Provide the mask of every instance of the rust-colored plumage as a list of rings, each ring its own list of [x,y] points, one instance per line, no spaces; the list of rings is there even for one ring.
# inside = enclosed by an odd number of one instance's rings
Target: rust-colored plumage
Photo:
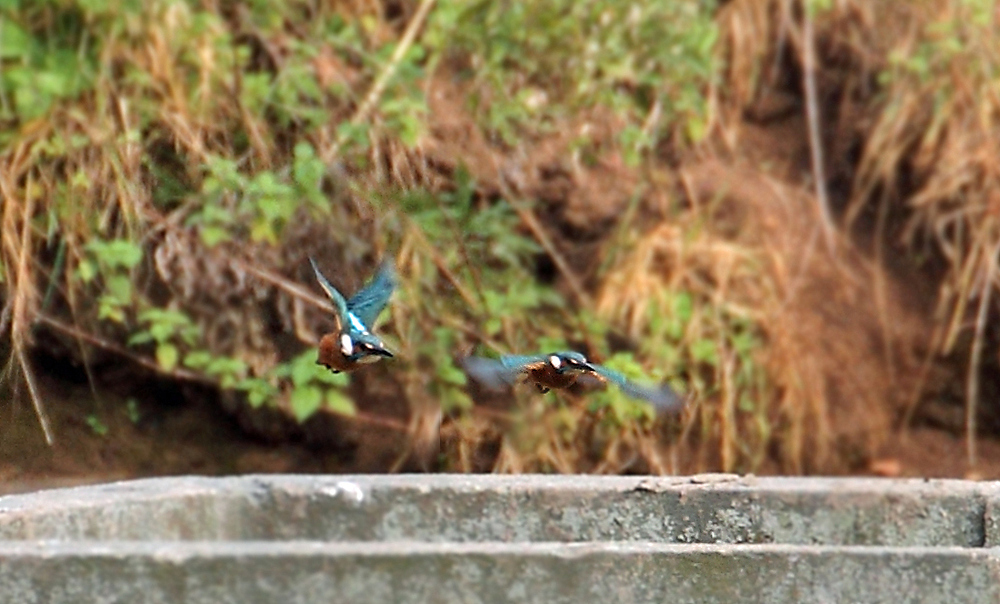
[[[580,373],[560,372],[548,362],[542,362],[541,361],[526,365],[522,368],[522,372],[526,374],[528,379],[535,384],[538,389],[543,393],[551,389],[564,389],[569,387],[576,383]]]
[[[661,413],[675,413],[684,408],[686,402],[667,384],[647,385],[634,382],[622,374],[606,367],[588,362],[584,355],[573,351],[566,351],[540,355],[521,356],[507,355],[497,360],[480,357],[468,357],[463,360],[463,365],[469,376],[488,389],[497,390],[512,386],[522,379],[531,382],[543,393],[553,389],[568,389],[583,376],[603,382],[616,384],[627,395],[649,402]]]
[[[317,363],[326,367],[335,373],[352,371],[361,365],[375,362],[381,358],[394,356],[386,348],[383,342],[371,332],[370,327],[384,308],[396,285],[395,273],[392,261],[386,261],[371,282],[346,301],[340,293],[319,270],[315,262],[310,258],[317,279],[334,306],[338,322],[338,330],[324,335],[319,342]]]

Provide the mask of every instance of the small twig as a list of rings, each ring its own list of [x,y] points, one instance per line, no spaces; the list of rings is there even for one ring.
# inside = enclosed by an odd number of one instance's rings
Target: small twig
[[[369,91],[361,105],[357,109],[349,121],[353,124],[357,124],[367,119],[384,92],[386,87],[396,71],[405,54],[412,45],[430,10],[434,4],[434,0],[422,0],[395,49],[388,63],[383,69]],[[323,155],[322,159],[325,164],[329,165],[338,154],[345,140],[345,135],[341,135]]]
[[[43,312],[47,309],[58,286],[58,280],[64,268],[67,247],[65,238],[61,238],[59,243],[55,260],[50,275],[49,283],[44,294],[40,308]]]
[[[361,411],[357,411],[352,415],[339,413],[331,410],[325,410],[322,412],[332,414],[347,419],[378,426],[401,432],[409,432],[409,425],[397,420],[386,417],[379,416]]]
[[[651,136],[658,124],[662,115],[662,100],[658,97],[646,117],[641,128],[642,139],[646,139]]]
[[[498,176],[497,181],[503,195],[518,214],[524,224],[532,233],[536,240],[550,257],[556,266],[566,279],[578,302],[585,307],[592,307],[591,300],[576,274],[570,267],[563,256],[555,246],[545,229],[538,220],[533,211],[524,204],[506,182],[503,172],[497,169]]]
[[[11,320],[13,304],[13,298],[9,298],[6,302],[0,314],[0,337],[6,332]]]
[[[24,352],[23,340],[18,339],[14,344],[14,351],[21,368],[33,405],[44,435],[46,442],[49,446],[53,445],[54,441],[47,415],[41,404],[41,398],[35,382],[33,373]]]
[[[826,245],[832,257],[835,253],[835,226],[826,186],[818,101],[818,96],[815,73],[815,37],[811,9],[808,1],[803,1],[802,49],[802,55],[809,141],[816,195],[820,206],[820,214]]]
[[[300,286],[296,283],[278,274],[258,268],[248,263],[238,259],[234,259],[235,263],[239,264],[241,268],[255,275],[264,281],[271,284],[292,296],[303,300],[319,308],[330,312],[332,308],[327,300],[308,291]]]
[[[475,308],[477,303],[477,297],[470,293],[455,274],[448,266],[445,260],[436,247],[431,244],[423,230],[414,224],[413,231],[420,245],[422,245],[441,274],[449,281],[465,302],[469,308]],[[485,306],[485,301],[480,302]]]
[[[965,421],[966,425],[967,453],[969,466],[975,468],[977,461],[976,438],[976,431],[977,427],[976,416],[979,394],[979,375],[984,335],[992,293],[995,286],[996,258],[1000,250],[1000,245],[990,250],[987,262],[986,275],[983,282],[979,307],[975,327],[975,334],[972,345],[967,379],[966,412]]]
[[[57,330],[108,351],[122,356],[141,366],[167,377],[182,381],[192,382],[214,387],[220,387],[218,380],[181,368],[166,370],[153,360],[134,353],[112,342],[73,326],[64,323],[48,315],[38,314],[36,320]],[[404,432],[408,430],[407,425],[397,420],[376,416],[359,410],[354,415],[338,413],[331,410],[324,411],[350,420],[354,420]],[[28,381],[29,388],[33,388],[32,382]]]
[[[488,311],[488,306],[478,269],[470,254],[461,230],[458,225],[445,207],[441,199],[436,194],[432,196],[441,214],[444,218],[449,228],[452,232],[459,249],[459,251],[463,258],[465,267],[471,276],[475,290],[483,309]]]
[[[18,251],[18,262],[11,315],[11,340],[14,351],[14,355],[21,367],[33,406],[44,434],[46,442],[50,447],[54,442],[47,416],[43,407],[30,365],[24,352],[24,344],[26,339],[28,304],[27,296],[31,295],[29,269],[28,265],[31,243],[31,228],[34,211],[34,196],[30,194],[32,183],[30,175],[25,190],[30,192],[24,198],[21,229]],[[0,193],[8,202],[12,197],[5,181],[0,180]]]
[[[919,370],[917,371],[915,383],[912,389],[900,423],[901,427],[906,428],[910,426],[913,420],[917,407],[921,401],[921,395],[924,393],[930,371],[935,359],[935,351],[941,349],[941,342],[944,337],[944,331],[940,325],[935,330]]]
[[[217,385],[216,381],[198,373],[181,368],[167,370],[151,359],[135,353],[119,345],[71,325],[62,322],[48,315],[39,313],[34,317],[37,321],[75,338],[89,343],[100,348],[124,357],[141,366],[168,377],[179,380],[199,383],[207,385]]]

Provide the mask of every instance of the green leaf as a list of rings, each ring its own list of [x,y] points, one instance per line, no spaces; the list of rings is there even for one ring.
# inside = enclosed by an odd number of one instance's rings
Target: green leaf
[[[247,369],[246,363],[239,359],[227,357],[213,357],[205,367],[205,372],[210,375],[227,377],[228,376],[235,377],[245,374]]]
[[[345,372],[336,373],[316,365],[318,372],[314,377],[321,383],[342,388],[346,388],[350,382],[350,374]]]
[[[107,319],[119,323],[124,323],[125,319],[125,314],[119,302],[115,299],[106,295],[100,297],[99,302],[98,318],[102,320]]]
[[[228,231],[222,227],[205,225],[201,227],[199,231],[202,241],[210,248],[222,242],[230,241],[231,237]]]
[[[467,378],[466,374],[449,360],[447,362],[438,366],[436,372],[439,379],[448,384],[460,386],[467,384]]]
[[[110,276],[106,281],[106,290],[117,302],[124,304],[130,301],[132,294],[132,283],[128,276],[119,274]]]
[[[542,336],[537,339],[536,349],[541,353],[547,353],[565,350],[568,348],[565,341],[560,338],[555,338],[547,336]]]
[[[153,336],[147,331],[142,331],[136,333],[129,337],[127,341],[127,346],[135,346],[145,344],[153,341]]]
[[[84,283],[90,283],[97,275],[97,267],[89,260],[81,260],[79,264],[76,265],[76,273]]]
[[[166,371],[171,371],[176,368],[179,358],[179,351],[173,344],[167,343],[161,343],[157,348],[156,353],[157,363]]]
[[[292,412],[297,421],[301,422],[305,420],[315,413],[320,407],[323,399],[321,390],[317,387],[313,386],[296,388],[291,392],[290,401]]]
[[[254,377],[240,380],[236,385],[237,388],[247,393],[247,399],[250,405],[256,409],[274,397],[277,393],[277,389],[266,380]]]
[[[312,145],[306,142],[300,142],[294,148],[293,178],[302,193],[314,204],[324,208],[328,204],[320,188],[323,175],[325,171],[322,161],[317,158]]]
[[[248,391],[247,399],[250,405],[254,408],[258,408],[264,404],[268,398],[268,394],[267,390],[256,388]]]
[[[184,357],[184,365],[189,368],[198,370],[206,368],[214,357],[208,351],[202,350],[198,350],[187,353]]]
[[[27,56],[32,53],[35,43],[34,38],[10,19],[0,17],[0,59],[12,59]],[[16,7],[3,6],[12,4],[11,0],[3,0],[0,4],[0,10],[16,10]]]
[[[692,343],[691,348],[692,357],[697,361],[706,363],[714,366],[718,364],[718,353],[716,345],[714,341],[707,339],[699,339]]]
[[[456,411],[464,411],[472,408],[474,403],[465,391],[459,388],[450,387],[446,389],[442,397],[442,411],[449,413]]]
[[[493,316],[488,319],[484,324],[483,328],[486,334],[490,336],[496,336],[501,331],[502,325],[500,318]]]
[[[122,239],[106,241],[94,240],[87,247],[95,257],[101,265],[110,269],[120,268],[133,269],[141,260],[143,254],[142,249],[137,243]]]
[[[134,398],[129,398],[126,402],[126,412],[128,418],[132,424],[138,424],[141,418],[141,412],[137,400]]]
[[[682,324],[687,323],[690,321],[693,315],[693,301],[691,295],[685,292],[681,292],[676,295],[674,299],[674,315]]]
[[[357,412],[354,402],[340,390],[336,389],[331,389],[326,391],[326,407],[331,411],[342,415],[355,416]]]
[[[277,245],[277,235],[272,225],[272,223],[266,220],[258,220],[251,226],[251,237],[254,242],[265,242],[273,245]]]
[[[108,427],[95,415],[92,414],[87,416],[86,422],[94,433],[99,436],[105,436],[108,432]]]
[[[369,136],[369,127],[367,123],[354,124],[348,121],[345,121],[337,126],[337,135],[344,141],[345,145],[350,144],[356,145],[359,151],[367,150],[370,143]]]
[[[168,322],[154,322],[149,329],[149,333],[156,341],[161,343],[169,340],[176,330],[176,326]]]
[[[308,360],[303,361],[303,357],[300,356],[291,363],[290,374],[293,384],[297,387],[305,386],[310,383],[313,379],[317,377],[319,366]]]

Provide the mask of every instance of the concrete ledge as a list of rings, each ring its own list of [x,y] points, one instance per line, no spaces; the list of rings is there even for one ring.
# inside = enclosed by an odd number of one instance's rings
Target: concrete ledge
[[[408,476],[271,476],[163,478],[0,497],[0,602],[149,602],[235,604],[329,602],[727,602],[1000,602],[1000,553],[997,516],[1000,484],[934,480],[760,478],[713,475],[678,478],[629,477],[412,475]]]
[[[8,602],[87,602],[225,604],[348,602],[365,603],[475,603],[540,602],[554,603],[627,602],[835,602],[975,603],[1000,601],[1000,553],[993,549],[844,547],[771,545],[690,545],[635,543],[363,543],[118,543],[98,544],[80,542],[6,545],[0,547],[0,592]]]
[[[0,539],[191,540],[414,540],[443,542],[488,541],[650,541],[672,543],[778,543],[799,544],[979,547],[998,544],[996,526],[987,510],[994,510],[1000,494],[998,484],[943,480],[823,479],[815,478],[743,478],[727,475],[675,478],[568,476],[470,476],[460,475],[306,476],[271,475],[227,478],[162,478],[0,497]]]

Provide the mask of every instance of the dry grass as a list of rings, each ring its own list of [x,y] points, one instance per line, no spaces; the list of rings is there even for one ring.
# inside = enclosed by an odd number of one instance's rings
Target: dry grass
[[[992,3],[943,0],[911,3],[840,1],[816,17],[815,39],[811,40],[800,26],[804,21],[800,4],[789,0],[738,0],[727,4],[720,15],[725,34],[721,51],[729,61],[717,130],[730,151],[740,152],[757,142],[754,122],[744,117],[774,115],[775,100],[790,97],[808,108],[810,75],[815,77],[823,104],[821,127],[828,156],[824,163],[831,175],[851,185],[834,200],[844,224],[875,242],[870,259],[860,264],[839,254],[831,260],[847,271],[825,280],[827,289],[837,283],[866,288],[877,309],[876,324],[844,325],[859,331],[874,329],[879,336],[886,379],[865,382],[869,387],[888,383],[891,396],[875,405],[890,415],[878,424],[887,427],[902,415],[909,418],[917,402],[947,391],[948,384],[927,382],[932,364],[956,358],[963,365],[969,464],[974,466],[977,408],[996,353],[987,328],[995,313],[991,295],[996,284],[996,258],[1000,245],[993,208],[997,201],[997,151],[996,36],[998,16]],[[936,310],[920,318],[929,305],[908,299],[936,287]],[[914,266],[906,274],[922,283],[902,284],[885,267]],[[837,357],[825,351],[809,355],[824,368],[810,382],[835,371],[823,357]],[[819,60],[812,71],[806,61],[810,43],[816,45]],[[784,363],[794,367],[801,352],[792,347]],[[796,182],[794,163],[785,164],[785,180]],[[787,64],[794,63],[802,75],[793,79],[788,76]],[[818,325],[813,336],[818,340],[830,330]],[[829,398],[818,390],[805,400]],[[814,426],[823,435],[827,426]],[[816,187],[817,200],[824,192]]]
[[[44,119],[18,122],[19,134],[0,152],[0,265],[4,277],[0,329],[13,345],[6,376],[21,376],[50,437],[32,378],[32,329],[44,323],[84,363],[122,356],[171,378],[220,382],[184,366],[166,367],[146,350],[125,345],[144,308],[180,309],[190,317],[210,354],[243,361],[242,377],[261,377],[314,343],[326,320],[302,262],[309,254],[340,261],[339,284],[358,286],[378,257],[394,253],[404,278],[385,329],[399,359],[352,382],[349,392],[373,425],[405,433],[409,444],[392,468],[434,468],[440,440],[450,468],[466,471],[690,472],[710,469],[802,472],[858,470],[888,441],[900,415],[922,391],[917,351],[946,354],[967,346],[967,430],[973,436],[983,360],[998,354],[988,337],[1000,239],[997,150],[995,11],[981,24],[970,13],[977,4],[953,0],[907,4],[842,0],[808,19],[793,0],[732,0],[718,11],[720,78],[711,84],[707,111],[713,136],[694,151],[679,146],[684,128],[664,117],[671,87],[649,88],[657,100],[622,111],[559,102],[573,86],[512,75],[499,91],[542,103],[534,130],[530,111],[513,119],[516,144],[483,123],[503,106],[485,74],[462,79],[463,61],[446,53],[420,75],[411,51],[421,48],[444,2],[380,3],[294,3],[267,18],[247,7],[232,13],[161,0],[130,27],[114,28],[112,14],[94,17],[104,36],[90,90],[54,104]],[[515,410],[471,410],[450,358],[475,347],[520,352],[555,341],[569,342],[597,356],[626,349],[656,378],[681,374],[698,401],[677,423],[621,422],[609,409],[593,413],[581,399],[516,395]],[[296,143],[307,143],[323,161],[321,212],[305,208],[259,238],[246,217],[230,241],[208,246],[203,236],[207,205],[238,217],[250,195],[231,185],[210,196],[213,163],[224,158],[246,177],[267,173],[285,183],[295,171]],[[937,299],[939,323],[933,339],[916,335],[925,323],[883,265],[897,234],[912,254],[941,257],[946,267]],[[94,258],[91,242],[122,239],[141,246],[144,261],[118,270],[134,286],[120,321],[99,318],[112,271],[85,282],[79,275]],[[538,255],[553,264],[553,294],[544,303],[516,302],[498,278],[546,290],[526,259]],[[475,217],[510,203],[511,228],[485,243],[468,234]],[[879,244],[871,257],[856,252],[836,220],[848,225],[870,222]],[[752,119],[779,96],[794,115],[785,130],[770,131]],[[323,27],[337,16],[365,21],[352,38],[332,40]],[[630,127],[641,137],[664,133],[658,144],[628,145],[619,134]],[[467,199],[457,195],[463,163],[476,181]],[[52,11],[26,16],[34,32],[53,25]],[[665,325],[684,304],[691,304],[679,331]],[[630,91],[645,87],[627,75],[609,88]],[[290,389],[282,387],[273,403],[288,412]],[[413,132],[394,124],[405,118],[421,122]],[[498,249],[527,242],[531,253]],[[405,195],[428,192],[424,207]],[[534,66],[562,65],[558,56]]]
[[[1000,17],[992,3],[941,1],[922,3],[875,15],[881,23],[892,19],[897,24],[887,41],[884,101],[874,119],[858,166],[849,217],[853,221],[866,207],[875,207],[886,229],[886,220],[900,220],[899,241],[916,256],[941,258],[945,267],[938,291],[934,341],[937,355],[952,355],[962,346],[965,366],[966,430],[969,462],[975,466],[978,407],[982,401],[980,381],[987,367],[996,367],[996,343],[987,345],[987,324],[997,316],[992,297],[997,285],[997,255],[1000,251],[1000,223],[996,218],[1000,209],[1000,170],[995,159],[1000,151],[1000,97],[996,75],[1000,62],[1000,52],[995,43]]]

